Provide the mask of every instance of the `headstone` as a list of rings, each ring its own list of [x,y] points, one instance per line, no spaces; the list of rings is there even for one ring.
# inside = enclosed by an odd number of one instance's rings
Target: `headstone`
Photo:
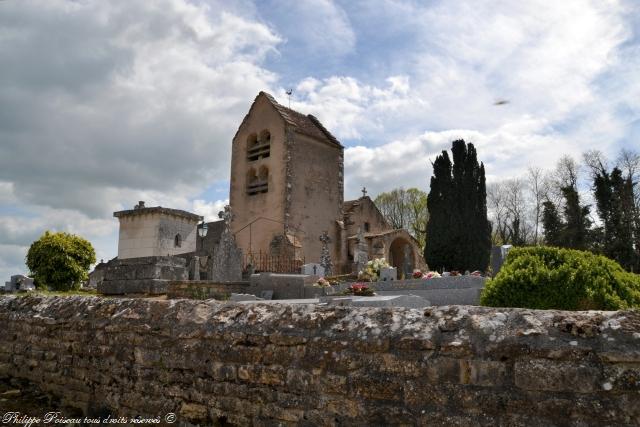
[[[190,277],[191,275],[192,280],[200,280],[200,257],[195,255],[191,261],[190,269],[191,271]]]
[[[318,238],[322,243],[320,264],[324,270],[325,276],[330,276],[332,273],[332,267],[333,267],[328,245],[331,241],[331,240],[327,232],[328,231],[324,231],[322,235]]]
[[[359,272],[364,270],[368,261],[368,249],[364,234],[361,227],[359,227],[357,237],[357,244],[354,253],[355,269],[355,273],[359,273]]]
[[[512,247],[512,245],[504,245],[500,246],[493,246],[491,252],[491,260],[490,262],[492,273],[494,277],[498,274],[505,260],[508,253]]]
[[[397,280],[397,269],[394,267],[384,267],[386,268],[381,268],[380,271],[379,281],[393,281]]]
[[[220,218],[224,219],[224,229],[218,244],[214,249],[214,253],[211,259],[209,271],[209,280],[217,282],[237,282],[242,280],[242,251],[237,245],[234,237],[230,229],[230,224],[232,215],[230,207],[227,205],[219,214]]]
[[[265,300],[272,300],[274,291],[270,290],[260,291],[260,299]]]
[[[4,292],[26,291],[35,290],[34,279],[28,277],[23,275],[12,275],[9,282],[5,282]]]
[[[318,263],[309,263],[303,265],[301,271],[302,274],[317,276],[324,277],[324,268]]]

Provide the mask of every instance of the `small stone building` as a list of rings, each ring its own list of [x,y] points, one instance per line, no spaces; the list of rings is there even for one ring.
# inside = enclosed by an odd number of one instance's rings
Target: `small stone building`
[[[156,256],[172,256],[196,251],[197,225],[204,217],[185,211],[160,207],[146,207],[142,200],[134,209],[114,212],[113,216],[119,219],[118,259],[123,259]]]

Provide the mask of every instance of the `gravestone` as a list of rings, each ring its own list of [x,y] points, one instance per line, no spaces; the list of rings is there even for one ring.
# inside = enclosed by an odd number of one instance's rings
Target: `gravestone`
[[[12,275],[9,282],[5,282],[4,290],[5,292],[26,291],[35,290],[34,279],[28,277],[23,275]]]
[[[509,252],[513,245],[503,245],[501,246],[493,246],[491,252],[491,259],[490,263],[493,277],[497,275],[501,268]]]
[[[330,276],[332,273],[332,267],[333,267],[328,245],[331,241],[331,240],[327,232],[328,231],[324,231],[322,235],[318,238],[322,243],[320,264],[324,270],[325,276]]]
[[[260,292],[260,299],[265,300],[272,300],[273,298],[274,291],[272,290],[265,290]]]
[[[224,220],[224,229],[220,238],[218,245],[214,248],[214,252],[210,262],[209,275],[209,280],[216,282],[238,282],[242,280],[242,251],[237,245],[234,237],[230,229],[230,224],[232,217],[230,206],[226,205],[223,211],[219,212],[219,217]]]
[[[357,274],[365,269],[368,261],[368,249],[364,234],[361,227],[359,227],[357,237],[357,244],[354,253],[355,269],[355,273]]]
[[[380,271],[379,281],[393,281],[397,280],[397,269],[394,267],[384,267],[386,268],[381,268]]]
[[[309,263],[303,265],[301,270],[302,274],[308,275],[319,276],[324,277],[324,268],[318,263]]]
[[[190,276],[191,280],[200,280],[200,257],[198,256],[194,256],[191,261],[190,266]]]

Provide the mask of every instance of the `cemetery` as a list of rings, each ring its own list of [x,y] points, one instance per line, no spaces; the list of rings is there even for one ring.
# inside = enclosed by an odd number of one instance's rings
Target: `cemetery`
[[[312,115],[304,115],[278,104],[272,96],[260,91],[233,139],[229,203],[213,222],[189,211],[137,203],[133,208],[112,213],[119,223],[118,256],[97,264],[85,283],[96,295],[43,296],[33,289],[41,277],[13,276],[5,287],[0,305],[0,378],[21,389],[8,391],[16,396],[55,396],[57,407],[79,416],[148,417],[166,414],[186,426],[235,425],[506,425],[510,426],[601,425],[631,426],[640,424],[640,313],[640,284],[636,276],[603,257],[571,249],[491,245],[485,202],[474,193],[456,195],[465,205],[439,217],[450,229],[439,234],[437,204],[452,203],[445,187],[430,199],[425,250],[406,228],[394,228],[363,189],[360,199],[343,200],[343,145]],[[484,168],[478,165],[474,145],[453,141],[454,158],[464,158],[473,189],[484,188]],[[445,151],[433,164],[443,174],[431,178],[432,189],[450,181],[451,166]],[[45,233],[46,239],[75,238]],[[95,262],[95,254],[89,252],[83,262]]]

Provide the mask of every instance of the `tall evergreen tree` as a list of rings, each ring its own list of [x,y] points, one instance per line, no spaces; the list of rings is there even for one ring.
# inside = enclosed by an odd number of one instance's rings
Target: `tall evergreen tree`
[[[609,173],[603,168],[596,173],[594,179],[594,193],[598,213],[603,225],[603,251],[606,256],[617,261],[627,270],[637,270],[638,257],[634,249],[634,206],[633,183],[630,178],[623,177],[622,171],[616,167]]]
[[[475,270],[485,271],[489,262],[491,239],[491,227],[487,217],[485,173],[483,164],[478,164],[477,154],[473,144],[466,144],[462,139],[452,142],[453,164],[445,150],[433,163],[434,174],[432,178],[428,199],[429,221],[427,225],[428,242],[425,249],[425,260],[434,269]]]
[[[560,247],[563,243],[561,237],[565,226],[561,219],[556,204],[548,200],[543,203],[542,223],[544,231],[544,240],[547,245]]]
[[[589,249],[590,239],[590,230],[591,222],[589,218],[590,207],[581,205],[579,195],[575,184],[561,188],[562,193],[565,200],[564,212],[565,220],[565,226],[562,235],[562,246],[575,249],[584,250]]]

